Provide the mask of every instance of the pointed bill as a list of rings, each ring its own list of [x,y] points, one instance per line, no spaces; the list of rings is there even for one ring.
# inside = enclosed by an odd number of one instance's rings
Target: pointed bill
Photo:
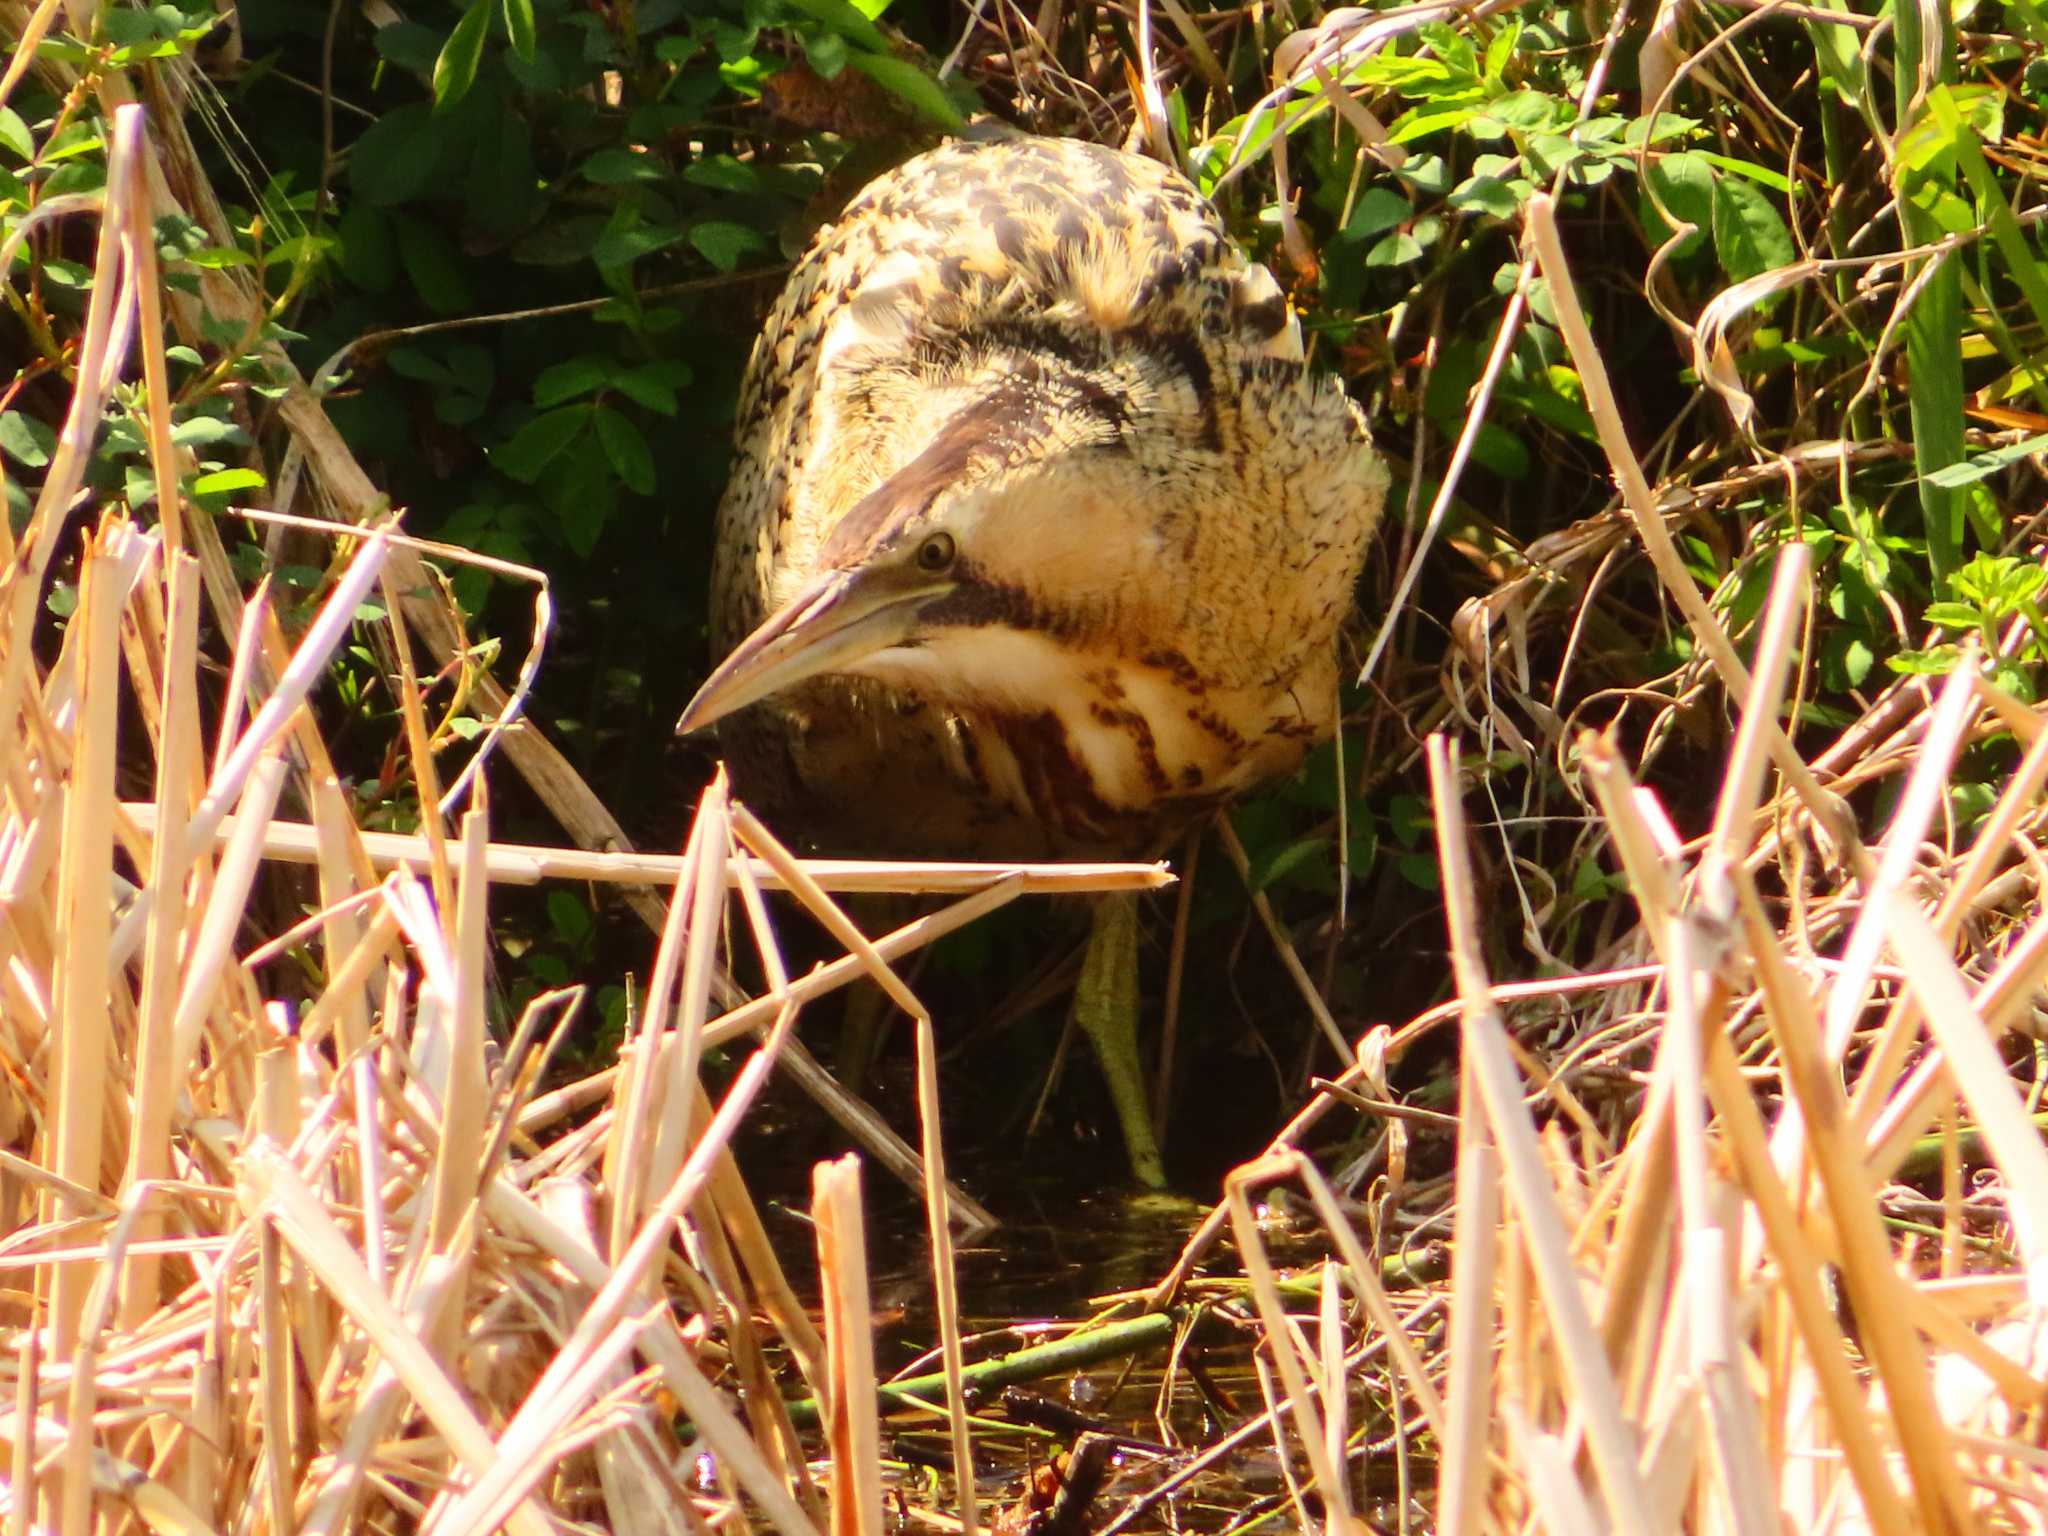
[[[690,733],[791,686],[817,676],[856,669],[862,661],[909,638],[926,603],[953,590],[954,582],[902,569],[832,570],[815,580],[753,632],[718,667],[687,706],[677,726],[678,735]]]

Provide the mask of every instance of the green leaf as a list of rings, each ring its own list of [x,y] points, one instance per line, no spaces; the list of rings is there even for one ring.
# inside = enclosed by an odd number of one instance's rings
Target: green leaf
[[[720,58],[726,64],[736,64],[746,60],[751,56],[760,29],[756,26],[739,26],[721,19],[713,22],[711,36]]]
[[[707,220],[692,225],[688,231],[691,244],[720,272],[730,272],[736,269],[742,257],[748,253],[767,250],[767,242],[759,231],[748,226],[725,221]]]
[[[1952,175],[1959,134],[1968,133],[1974,138],[1996,143],[2003,136],[2002,99],[1988,88],[1937,84],[1927,93],[1922,111],[1897,138],[1896,153],[1900,166],[1916,174]]]
[[[489,114],[473,136],[463,194],[473,219],[484,231],[499,236],[511,236],[526,230],[543,207],[543,194],[533,155],[532,129],[524,115],[503,105]],[[471,102],[482,99],[481,88]]]
[[[1700,153],[1682,152],[1659,157],[1650,163],[1645,181],[1672,218],[1696,226],[1698,232],[1688,237],[1674,255],[1682,258],[1700,250],[1713,227],[1715,173],[1710,163]],[[1647,195],[1644,199],[1645,222],[1653,225],[1660,238],[1668,239],[1675,231]]]
[[[533,387],[533,403],[540,408],[551,407],[596,391],[607,384],[612,366],[611,360],[595,355],[584,355],[549,366],[537,378]]]
[[[1534,179],[1547,181],[1561,170],[1576,164],[1582,152],[1570,137],[1562,134],[1538,133],[1530,136],[1525,147],[1525,155]]]
[[[99,19],[106,38],[115,44],[128,45],[159,39],[161,35],[154,18],[147,10],[120,7],[110,9]]]
[[[532,419],[491,456],[494,465],[511,478],[527,483],[535,481],[581,434],[590,417],[591,407],[573,406],[547,412]]]
[[[690,184],[719,191],[749,193],[763,190],[764,180],[761,168],[726,154],[717,154],[693,159],[682,171],[682,179]]]
[[[1395,859],[1395,867],[1402,877],[1412,885],[1423,891],[1436,891],[1440,883],[1438,868],[1434,855],[1414,854],[1404,854]]]
[[[475,307],[467,272],[469,267],[447,234],[436,224],[421,218],[402,216],[395,221],[398,251],[410,284],[431,311],[444,315],[467,313]]]
[[[260,489],[268,483],[259,471],[245,467],[234,467],[211,472],[200,476],[193,481],[191,491],[194,496],[217,496],[245,490]]]
[[[613,375],[609,382],[617,391],[644,408],[662,415],[675,415],[679,405],[677,390],[691,381],[690,369],[678,361],[672,364],[654,363]]]
[[[1476,110],[1472,105],[1461,104],[1450,107],[1432,106],[1414,109],[1398,118],[1390,127],[1388,141],[1393,144],[1405,144],[1440,131],[1446,131],[1472,124],[1475,137],[1498,139],[1504,135],[1506,129],[1489,119],[1486,131],[1480,132]]]
[[[1983,616],[1977,608],[1965,603],[1943,601],[1929,604],[1924,613],[1925,620],[1942,628],[1966,631],[1976,630],[1983,621]]]
[[[1627,889],[1627,881],[1602,871],[1597,857],[1587,856],[1578,860],[1574,866],[1570,887],[1572,896],[1581,901],[1598,901]]]
[[[35,158],[35,148],[33,138],[24,120],[11,108],[0,106],[0,145],[26,162],[32,162]]]
[[[563,539],[579,558],[591,554],[616,508],[619,479],[595,434],[580,438],[569,451],[557,458],[542,482],[543,495],[560,528]]]
[[[1622,144],[1631,149],[1643,147],[1645,143],[1656,144],[1688,135],[1699,127],[1698,120],[1662,111],[1652,120],[1646,117],[1629,120],[1622,134]]]
[[[656,182],[666,180],[669,172],[653,156],[621,147],[609,147],[592,154],[579,168],[579,173],[586,179],[597,185],[618,185],[636,182]]]
[[[513,50],[522,61],[532,63],[536,57],[537,47],[536,26],[532,0],[503,0],[503,14],[507,32]]]
[[[1415,210],[1408,199],[1392,189],[1382,186],[1373,186],[1362,192],[1343,231],[1343,239],[1362,241],[1391,229],[1411,218]]]
[[[175,423],[171,431],[172,443],[178,447],[199,448],[225,443],[246,444],[249,439],[234,422],[219,417],[196,415]]]
[[[432,84],[435,111],[446,111],[460,101],[474,84],[488,30],[491,0],[473,0],[435,60]]]
[[[1387,818],[1396,839],[1402,846],[1413,848],[1431,833],[1434,824],[1429,805],[1421,797],[1409,794],[1396,794],[1390,798],[1387,809]]]
[[[1473,443],[1473,457],[1483,466],[1504,480],[1513,483],[1525,480],[1533,469],[1533,460],[1529,448],[1516,434],[1494,422],[1488,421],[1481,424]]]
[[[808,32],[803,38],[806,59],[815,73],[823,79],[832,80],[843,72],[850,56],[850,47],[844,36],[834,31]]]
[[[1714,181],[1712,229],[1716,253],[1728,276],[1739,281],[1796,261],[1798,250],[1783,220],[1769,198],[1751,183],[1724,176]]]
[[[1396,172],[1398,181],[1429,198],[1438,198],[1447,194],[1451,187],[1450,167],[1442,156],[1425,152],[1413,153]]]
[[[530,95],[540,97],[552,96],[571,89],[562,50],[544,49],[537,52],[531,60],[523,58],[515,51],[508,51],[502,59],[507,77]]]
[[[617,219],[605,228],[590,251],[591,259],[602,268],[622,268],[639,258],[672,246],[688,237],[690,232],[675,224],[634,222],[629,210],[622,209],[621,214],[629,217]]]
[[[572,945],[580,943],[590,935],[594,926],[591,915],[580,899],[568,890],[557,888],[549,893],[546,903],[550,923],[556,935]]]
[[[485,402],[477,396],[456,392],[436,396],[434,410],[437,419],[451,426],[467,426],[479,420],[484,413]]]
[[[1967,461],[1937,470],[1928,477],[1933,484],[1949,489],[1956,489],[1983,480],[2024,459],[2048,449],[2048,434],[2037,434],[2020,441],[1974,456]]]
[[[1754,182],[1783,196],[1789,196],[1792,190],[1791,183],[1783,173],[1758,164],[1706,150],[1694,151],[1712,166]]]
[[[610,407],[600,406],[595,409],[594,418],[597,435],[614,470],[629,489],[642,496],[652,495],[656,485],[655,464],[645,439],[636,426],[622,414]]]
[[[367,202],[386,208],[412,199],[432,181],[437,171],[441,145],[429,103],[412,102],[386,113],[357,140],[349,152],[348,168],[351,185]]]
[[[1402,231],[1387,235],[1369,250],[1364,259],[1366,267],[1388,267],[1410,263],[1421,259],[1425,249],[1414,235]]]
[[[1278,848],[1263,869],[1254,872],[1253,888],[1262,890],[1281,882],[1298,871],[1313,873],[1318,862],[1326,869],[1327,861],[1324,857],[1330,845],[1329,839],[1321,836],[1309,836],[1292,841]]]
[[[1874,665],[1875,655],[1869,644],[1861,638],[1851,635],[1847,639],[1842,651],[1841,659],[1844,675],[1849,687],[1858,688],[1862,686]]]
[[[871,19],[846,0],[785,0],[789,7],[824,25],[834,33],[872,55],[887,56],[890,42]]]
[[[36,48],[36,58],[76,68],[96,62],[93,52],[68,36],[45,36]]]
[[[430,79],[437,59],[445,40],[437,30],[413,20],[396,20],[376,28],[371,42],[377,55],[425,81]]]
[[[1510,20],[1493,38],[1488,44],[1483,65],[1483,73],[1489,80],[1496,81],[1501,79],[1507,64],[1517,48],[1522,32],[1520,21]]]
[[[848,59],[850,64],[933,123],[949,132],[960,133],[966,126],[965,119],[943,87],[918,66],[885,54],[860,52]]]
[[[339,241],[338,264],[343,275],[358,288],[370,293],[387,293],[397,279],[399,268],[398,254],[390,217],[365,199],[352,199],[335,227]]]
[[[274,574],[279,584],[294,591],[311,593],[318,589],[324,577],[320,567],[302,564],[283,564],[277,567]]]
[[[1960,656],[1959,650],[1954,645],[1942,645],[1922,651],[1906,651],[1886,658],[1887,666],[1894,672],[1909,675],[1945,675],[1952,671]]]
[[[1495,177],[1475,175],[1469,178],[1450,194],[1449,202],[1453,208],[1505,220],[1518,217],[1523,199],[1530,189],[1530,182],[1517,182],[1512,185]]]
[[[181,259],[188,264],[207,270],[220,270],[254,264],[254,257],[247,252],[232,247],[208,246],[190,252]],[[276,261],[276,251],[272,250],[271,262]]]
[[[385,360],[392,372],[402,377],[442,387],[452,387],[455,381],[452,372],[440,358],[418,346],[400,345],[391,350]]]
[[[0,413],[0,452],[25,468],[39,469],[47,466],[56,444],[56,431],[41,420],[18,411],[9,410]]]
[[[1486,103],[1485,116],[1510,128],[1532,133],[1565,129],[1575,118],[1575,109],[1569,102],[1540,90],[1526,89],[1509,93]]]
[[[264,252],[263,263],[266,270],[281,267],[295,267],[301,263],[314,264],[322,262],[335,249],[337,242],[332,236],[304,234],[282,240]],[[240,266],[247,258],[221,264]],[[232,256],[241,257],[239,252],[229,252]]]

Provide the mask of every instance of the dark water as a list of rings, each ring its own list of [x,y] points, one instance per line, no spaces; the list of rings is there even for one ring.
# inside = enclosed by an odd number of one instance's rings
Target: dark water
[[[1217,1197],[1224,1172],[1257,1152],[1301,1102],[1295,1074],[1328,1066],[1295,1047],[1283,1072],[1270,1049],[1246,1050],[1244,1029],[1204,1019],[1193,1002],[1166,1156],[1179,1193],[1152,1197],[1132,1190],[1100,1077],[1084,1046],[1076,1046],[1046,1097],[1047,1111],[1026,1134],[1055,1056],[1065,1008],[1057,1002],[995,1030],[943,1026],[941,1081],[949,1175],[999,1218],[1001,1226],[960,1246],[955,1271],[971,1363],[1058,1338],[1109,1310],[1113,1295],[1149,1292],[1166,1276]],[[1246,1300],[1212,1304],[1200,1332],[1178,1342],[1168,1335],[1137,1354],[1051,1375],[1024,1388],[1036,1402],[1005,1404],[993,1393],[972,1406],[999,1425],[973,1429],[981,1507],[1018,1511],[1050,1462],[1089,1428],[1126,1438],[1106,1486],[1090,1505],[1086,1529],[1098,1529],[1202,1449],[1263,1414],[1266,1405],[1251,1363],[1257,1328]],[[878,1376],[935,1372],[938,1333],[922,1203],[870,1159],[864,1180]],[[816,1304],[816,1254],[807,1216],[812,1165],[848,1150],[844,1136],[803,1096],[779,1088],[743,1130],[739,1158],[799,1295]],[[1268,1432],[1260,1431],[1171,1501],[1150,1508],[1123,1529],[1222,1532],[1267,1518],[1297,1525]],[[899,1469],[894,1487],[906,1507],[949,1514],[956,1506],[944,1423],[901,1414],[886,1420],[884,1453]],[[917,1116],[909,1057],[901,1031],[883,1051],[864,1095],[900,1134],[916,1137]],[[943,1021],[988,1017],[930,973],[917,982]],[[1277,1264],[1314,1265],[1324,1254],[1309,1232],[1291,1248],[1285,1230],[1270,1232]],[[821,1055],[833,1053],[835,1015],[824,1010],[805,1037]],[[1383,1429],[1361,1396],[1351,1420],[1376,1437]],[[1219,1279],[1237,1274],[1227,1246],[1209,1257]],[[1341,1142],[1351,1117],[1337,1115],[1329,1128]]]
[[[1054,1468],[1087,1430],[1116,1437],[1104,1485],[1089,1504],[1081,1530],[1095,1531],[1123,1516],[1119,1530],[1217,1533],[1298,1526],[1269,1432],[1262,1429],[1171,1497],[1133,1512],[1141,1497],[1184,1469],[1191,1457],[1264,1412],[1264,1402],[1250,1358],[1257,1332],[1248,1301],[1212,1297],[1199,1326],[1177,1339],[1178,1326],[1134,1354],[973,1396],[976,1485],[984,1516],[1003,1522],[1002,1536],[1035,1531],[1060,1483]],[[1210,1207],[1192,1199],[1077,1185],[1071,1171],[1026,1163],[955,1168],[954,1175],[1003,1219],[1001,1227],[961,1244],[955,1265],[970,1364],[1064,1337],[1077,1324],[1110,1311],[1118,1294],[1148,1292],[1167,1274]],[[938,1371],[932,1279],[922,1207],[870,1166],[866,1202],[878,1376]],[[942,1420],[901,1413],[884,1420],[884,1455],[900,1507],[949,1514],[957,1507],[950,1443]],[[816,1267],[808,1224],[795,1209],[771,1206],[768,1215],[793,1282],[814,1303]],[[1323,1256],[1310,1231],[1270,1231],[1276,1262],[1310,1264]],[[1218,1276],[1236,1275],[1227,1247],[1209,1256]],[[1354,1422],[1369,1421],[1373,1410],[1362,1398],[1354,1404]]]

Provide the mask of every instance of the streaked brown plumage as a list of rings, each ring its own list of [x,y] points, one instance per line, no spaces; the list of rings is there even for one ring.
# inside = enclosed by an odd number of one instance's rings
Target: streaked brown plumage
[[[1177,173],[1146,159],[1073,140],[1006,139],[948,144],[875,181],[818,237],[793,272],[754,351],[740,403],[737,458],[720,516],[714,579],[714,637],[728,658],[685,713],[684,730],[721,718],[738,792],[832,851],[993,857],[1153,851],[1197,812],[1289,770],[1334,726],[1337,632],[1383,497],[1386,476],[1343,389],[1304,367],[1300,333],[1273,278],[1231,244],[1214,209]]]

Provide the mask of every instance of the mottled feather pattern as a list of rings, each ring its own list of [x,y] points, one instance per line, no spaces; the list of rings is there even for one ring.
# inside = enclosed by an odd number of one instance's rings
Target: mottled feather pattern
[[[1213,208],[1176,172],[1149,160],[1072,140],[1006,139],[948,144],[879,179],[813,241],[774,307],[747,371],[714,571],[714,638],[729,650],[821,570],[852,565],[931,525],[960,530],[963,588],[928,612],[933,634],[863,675],[812,679],[726,724],[740,789],[829,845],[882,851],[1011,854],[1147,848],[1198,809],[1288,768],[1333,724],[1334,645],[1386,478],[1340,385],[1304,369],[1300,336],[1277,284],[1230,242]]]

